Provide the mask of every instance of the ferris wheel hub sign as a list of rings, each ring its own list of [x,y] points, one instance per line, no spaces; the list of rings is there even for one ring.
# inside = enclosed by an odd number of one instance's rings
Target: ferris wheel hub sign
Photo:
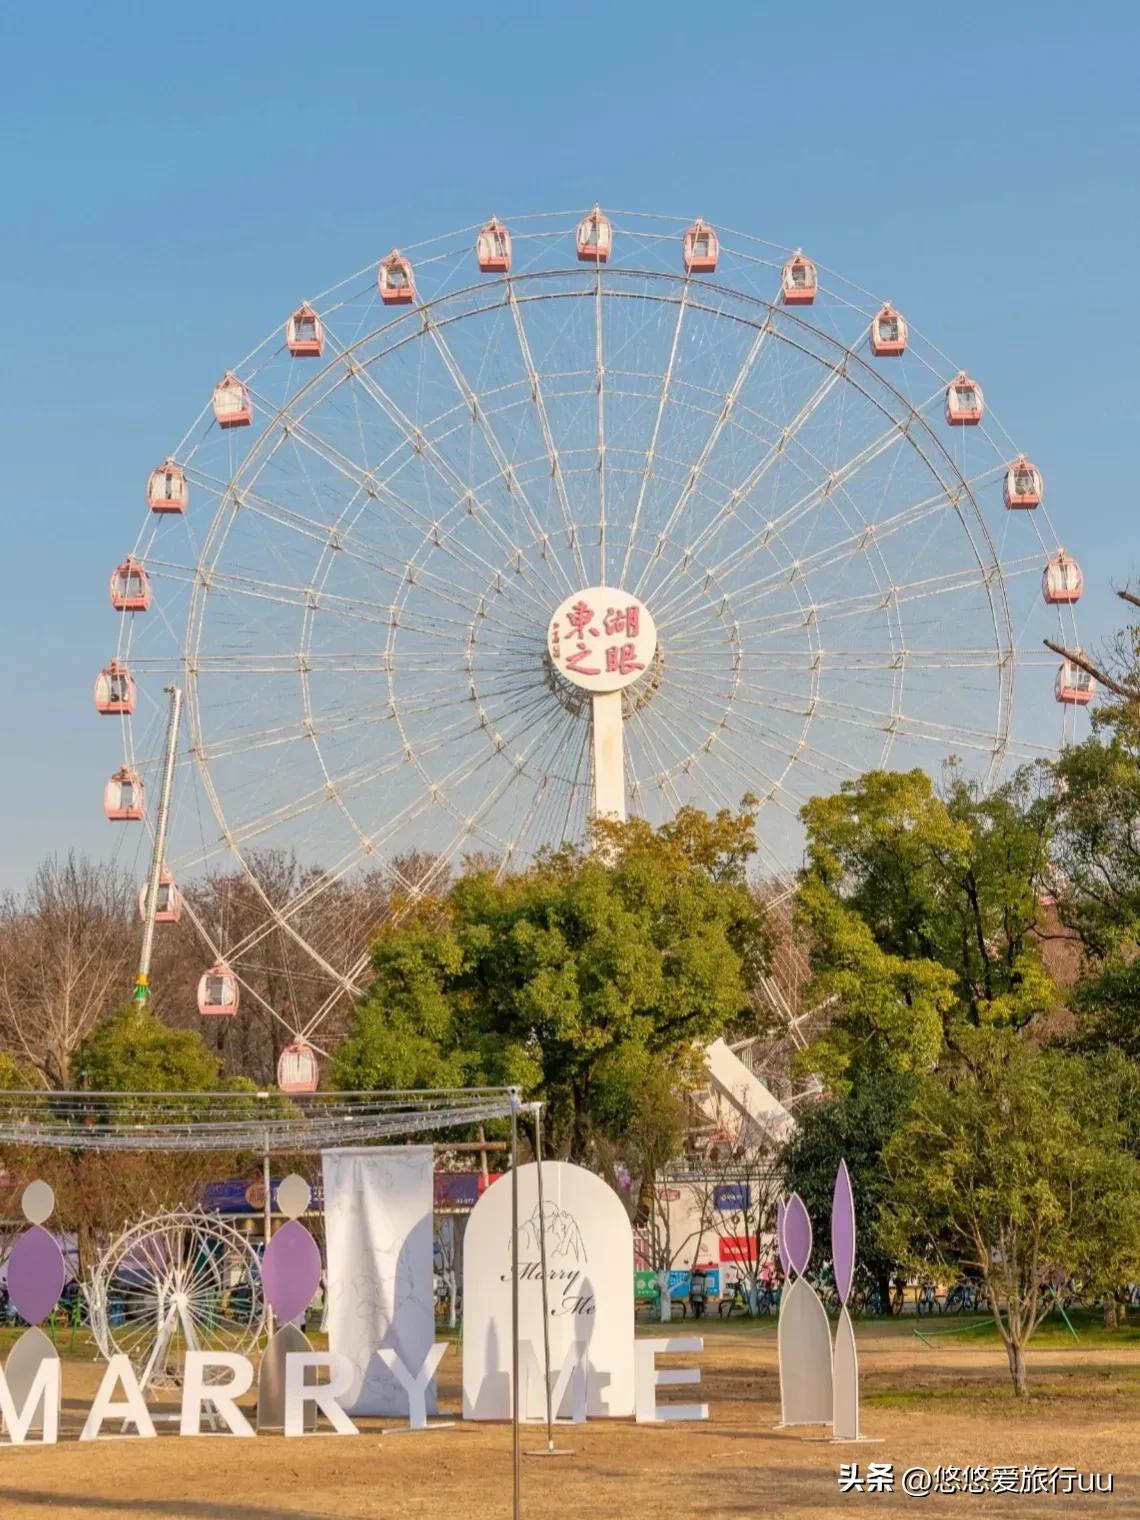
[[[575,592],[563,601],[552,616],[548,628],[548,652],[555,669],[569,682],[596,694],[615,692],[631,684],[650,667],[657,648],[656,626],[650,613],[635,595],[613,588],[595,586]]]

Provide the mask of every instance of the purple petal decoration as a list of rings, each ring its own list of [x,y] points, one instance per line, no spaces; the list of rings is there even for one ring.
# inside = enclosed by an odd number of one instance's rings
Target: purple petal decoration
[[[851,1291],[855,1263],[856,1227],[853,1193],[846,1163],[841,1159],[836,1177],[831,1214],[831,1236],[832,1256],[837,1289],[841,1302],[846,1304]]]
[[[55,1239],[40,1226],[34,1225],[21,1235],[12,1248],[7,1265],[7,1282],[9,1297],[21,1317],[30,1325],[38,1324],[55,1306],[64,1285],[65,1271],[63,1256]]]
[[[801,1276],[805,1273],[811,1255],[812,1243],[812,1231],[810,1219],[805,1206],[797,1193],[793,1194],[786,1205],[784,1216],[784,1234],[786,1254],[791,1267]]]
[[[786,1211],[783,1199],[779,1199],[777,1203],[776,1218],[776,1230],[777,1246],[781,1270],[786,1279],[789,1274],[789,1261],[787,1253],[785,1238],[785,1217]]]
[[[297,1220],[288,1220],[272,1238],[262,1259],[262,1278],[264,1294],[267,1302],[282,1321],[292,1321],[308,1307],[319,1284],[321,1272],[320,1252],[309,1230]]]

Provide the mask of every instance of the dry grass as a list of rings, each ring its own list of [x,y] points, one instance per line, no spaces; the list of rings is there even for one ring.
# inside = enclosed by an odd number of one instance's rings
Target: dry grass
[[[881,1443],[858,1448],[827,1445],[817,1433],[773,1430],[779,1414],[773,1328],[714,1324],[709,1328],[700,1365],[711,1418],[706,1424],[643,1428],[616,1420],[558,1432],[571,1457],[523,1463],[523,1513],[530,1518],[764,1517],[768,1520],[820,1520],[859,1513],[1001,1516],[1140,1515],[1140,1347],[1050,1343],[1032,1356],[1033,1398],[1018,1404],[1009,1393],[1001,1348],[956,1335],[928,1348],[912,1337],[909,1324],[860,1326],[865,1431]],[[285,1443],[281,1438],[119,1441],[81,1447],[73,1439],[100,1372],[88,1361],[65,1363],[66,1439],[55,1449],[5,1449],[0,1460],[0,1515],[6,1520],[48,1515],[57,1520],[327,1520],[437,1517],[478,1520],[510,1515],[510,1429],[467,1425],[421,1435],[378,1436],[370,1421],[356,1440],[319,1436]],[[841,1459],[915,1465],[1067,1464],[1116,1474],[1114,1495],[1072,1498],[839,1496],[836,1475]],[[459,1361],[449,1352],[441,1378],[444,1407],[457,1403]],[[541,1431],[526,1431],[524,1451],[542,1447]]]

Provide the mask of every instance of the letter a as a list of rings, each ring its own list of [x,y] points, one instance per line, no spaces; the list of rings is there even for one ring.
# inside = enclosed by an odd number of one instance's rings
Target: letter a
[[[99,1438],[104,1421],[113,1416],[134,1424],[140,1437],[151,1438],[156,1436],[154,1424],[145,1403],[135,1372],[127,1355],[119,1353],[112,1356],[108,1362],[98,1391],[79,1437],[80,1441],[90,1441]],[[112,1397],[121,1383],[124,1399],[116,1400]]]

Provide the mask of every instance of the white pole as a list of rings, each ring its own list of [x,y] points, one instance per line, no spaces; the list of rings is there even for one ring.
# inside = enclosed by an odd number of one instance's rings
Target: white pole
[[[513,1520],[521,1520],[521,1471],[519,1363],[519,1275],[518,1242],[519,1220],[517,1092],[512,1094],[511,1127],[511,1293],[512,1361],[511,1391],[512,1427]]]
[[[164,688],[170,699],[170,710],[167,731],[163,772],[157,812],[153,851],[146,895],[143,939],[133,1001],[144,1007],[149,999],[149,981],[159,889],[165,856],[182,695],[177,685]]]
[[[598,818],[608,818],[621,822],[627,819],[624,773],[622,691],[612,691],[592,695],[592,722],[594,785],[594,815]]]
[[[534,1126],[538,1205],[539,1209],[539,1236],[543,1330],[545,1401],[548,1452],[554,1452],[552,1394],[550,1374],[550,1339],[546,1240],[541,1123],[541,1104],[535,1103],[532,1108]]]
[[[269,1132],[267,1130],[264,1138],[263,1167],[264,1204],[263,1209],[263,1246],[262,1265],[264,1270],[265,1253],[270,1245],[272,1228],[271,1183],[271,1158]],[[272,1308],[266,1300],[265,1307],[265,1326],[268,1338],[273,1332],[274,1317]]]

